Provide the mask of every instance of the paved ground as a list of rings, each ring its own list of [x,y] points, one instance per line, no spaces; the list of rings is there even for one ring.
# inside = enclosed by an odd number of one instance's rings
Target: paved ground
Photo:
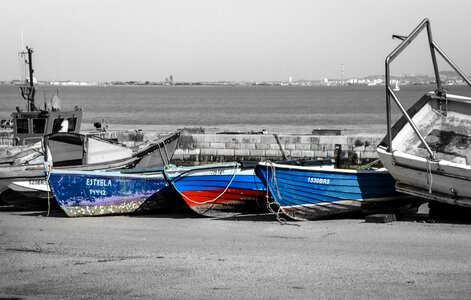
[[[35,298],[126,298],[133,297],[150,298],[197,299],[258,298],[262,299],[373,298],[397,298],[401,299],[426,298],[471,299],[471,225],[463,224],[404,221],[382,224],[367,223],[361,218],[288,223],[282,226],[271,217],[248,217],[228,220],[200,218],[188,212],[135,216],[122,216],[79,218],[68,218],[59,212],[54,212],[47,218],[43,212],[15,211],[3,207],[0,212],[0,297]]]

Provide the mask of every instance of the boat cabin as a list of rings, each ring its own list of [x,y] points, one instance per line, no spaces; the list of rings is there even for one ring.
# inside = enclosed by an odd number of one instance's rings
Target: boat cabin
[[[24,145],[39,142],[46,135],[59,132],[79,133],[82,119],[82,110],[76,106],[75,109],[70,111],[61,111],[57,110],[45,111],[30,111],[26,112],[20,111],[12,113],[13,131],[13,135],[14,145]]]
[[[133,156],[133,150],[122,144],[103,139],[97,136],[64,132],[60,132],[45,136],[44,142],[45,148],[49,150],[54,167],[67,166],[101,164],[108,165],[121,160],[131,159]]]

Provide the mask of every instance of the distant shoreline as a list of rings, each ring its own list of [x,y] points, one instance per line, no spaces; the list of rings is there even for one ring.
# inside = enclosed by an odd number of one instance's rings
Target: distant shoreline
[[[138,86],[231,86],[318,86],[323,87],[336,86],[376,86],[385,84],[385,79],[384,75],[373,75],[359,78],[335,79],[322,78],[318,80],[308,79],[304,79],[284,81],[276,80],[257,80],[233,81],[229,80],[207,81],[174,81],[173,78],[162,81],[135,80],[121,81],[105,81],[101,82],[97,81],[58,80],[42,81],[38,81],[36,85],[43,86]],[[391,75],[391,84],[397,83],[401,86],[412,85],[424,85],[435,84],[435,76],[430,75],[403,74],[405,75]],[[465,81],[452,71],[440,71],[441,79],[445,85],[466,85]],[[25,81],[17,80],[0,80],[0,85],[16,85],[23,84]]]

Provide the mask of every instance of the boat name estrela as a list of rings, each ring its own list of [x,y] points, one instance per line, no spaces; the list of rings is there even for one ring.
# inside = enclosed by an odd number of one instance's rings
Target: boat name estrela
[[[103,179],[87,178],[86,181],[86,185],[89,186],[97,186],[104,187],[111,186],[112,184],[110,179],[107,180]]]

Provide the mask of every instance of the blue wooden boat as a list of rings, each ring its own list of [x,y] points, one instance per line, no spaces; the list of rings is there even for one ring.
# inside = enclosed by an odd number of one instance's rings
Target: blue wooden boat
[[[69,217],[90,216],[131,213],[136,211],[144,202],[160,190],[169,185],[163,175],[162,169],[157,169],[153,171],[139,172],[132,173],[132,171],[90,171],[54,170],[50,171],[48,180],[53,194],[58,204],[61,208]]]
[[[192,210],[201,215],[212,217],[229,217],[244,213],[257,212],[265,208],[265,204],[266,190],[265,186],[255,174],[254,169],[257,163],[248,163],[232,162],[206,165],[190,167],[166,168],[165,174],[170,184],[172,184],[183,199]]]
[[[397,193],[394,188],[395,182],[392,176],[384,169],[362,170],[337,169],[330,160],[313,161],[309,164],[295,164],[264,162],[259,163],[256,168],[256,174],[267,186],[270,196],[269,202],[271,207],[274,205],[286,215],[294,219],[303,220],[308,220],[335,215],[348,213],[376,207],[386,207],[398,205],[405,201],[401,194]]]

